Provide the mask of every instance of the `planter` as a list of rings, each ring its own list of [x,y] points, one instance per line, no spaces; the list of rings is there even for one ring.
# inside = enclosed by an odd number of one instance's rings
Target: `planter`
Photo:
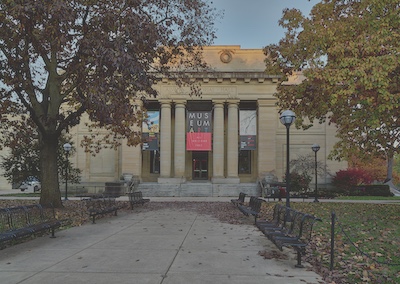
[[[133,174],[127,173],[123,173],[122,176],[124,181],[126,182],[130,182],[132,180]]]

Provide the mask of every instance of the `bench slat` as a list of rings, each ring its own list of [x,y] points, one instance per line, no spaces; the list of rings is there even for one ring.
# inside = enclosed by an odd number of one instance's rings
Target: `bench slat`
[[[251,196],[250,199],[249,204],[248,206],[242,205],[238,205],[238,209],[245,215],[247,216],[251,215],[254,216],[255,220],[255,224],[259,216],[259,213],[261,209],[261,205],[263,201],[264,202],[263,200],[258,198],[259,197]]]
[[[114,197],[105,197],[101,198],[90,198],[82,200],[85,201],[88,212],[89,215],[92,220],[92,223],[95,224],[95,220],[97,216],[112,213],[116,216],[117,216],[117,212],[119,208],[116,203],[116,201]]]
[[[246,194],[242,192],[240,192],[239,195],[240,196],[236,199],[231,199],[231,202],[236,206],[243,205],[245,201],[245,198],[247,194]]]
[[[150,199],[144,198],[143,199],[143,195],[141,191],[130,191],[128,194],[130,204],[132,211],[135,204],[141,204],[142,206],[146,203],[150,201]]]

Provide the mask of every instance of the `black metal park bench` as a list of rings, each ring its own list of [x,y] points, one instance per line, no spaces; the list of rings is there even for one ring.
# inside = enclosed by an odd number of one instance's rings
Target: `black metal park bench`
[[[19,206],[0,209],[0,243],[3,245],[10,242],[37,234],[45,232],[51,233],[51,237],[55,239],[55,229],[59,228],[65,220],[56,220],[55,213],[53,206],[43,206],[39,204],[31,204],[33,205]]]
[[[247,194],[242,192],[240,192],[239,195],[240,196],[236,199],[231,199],[231,203],[235,205],[236,206],[243,205],[245,201],[245,198]]]
[[[97,216],[103,216],[107,214],[113,213],[116,217],[119,207],[114,197],[101,197],[91,198],[87,198],[83,200],[86,204],[87,209],[89,216],[92,220],[92,223],[95,224],[95,220]]]
[[[144,198],[143,199],[143,195],[141,191],[130,191],[132,192],[128,192],[128,195],[131,208],[133,210],[134,205],[140,204],[143,205],[148,202],[150,201],[150,199]]]
[[[284,247],[291,247],[297,252],[297,262],[296,267],[304,267],[301,263],[301,258],[306,252],[306,248],[312,237],[312,232],[315,222],[322,220],[309,214],[308,214],[297,211],[289,207],[277,204],[274,208],[273,217],[271,221],[263,220],[256,221],[256,226],[282,251]]]
[[[256,222],[260,212],[262,203],[265,201],[255,196],[251,196],[250,199],[248,206],[244,205],[238,205],[238,209],[245,215],[247,216],[251,215],[254,216],[255,220],[254,218],[255,222]]]
[[[257,220],[255,224],[262,232],[263,229],[272,228],[278,228],[282,226],[281,222],[283,222],[284,218],[279,214],[284,214],[284,212],[281,212],[283,206],[281,204],[277,203],[274,207],[273,211],[273,215],[271,219],[272,220]]]

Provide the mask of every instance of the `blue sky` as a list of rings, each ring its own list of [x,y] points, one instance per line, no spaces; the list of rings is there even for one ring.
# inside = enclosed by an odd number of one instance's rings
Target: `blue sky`
[[[214,42],[215,45],[241,45],[242,48],[261,48],[269,44],[278,43],[280,39],[284,36],[284,30],[278,25],[278,21],[282,16],[282,12],[284,8],[296,8],[301,10],[304,15],[309,15],[310,9],[317,3],[322,1],[318,0],[253,0],[210,0],[218,10],[224,10],[224,17],[216,21],[217,33],[217,38]]]

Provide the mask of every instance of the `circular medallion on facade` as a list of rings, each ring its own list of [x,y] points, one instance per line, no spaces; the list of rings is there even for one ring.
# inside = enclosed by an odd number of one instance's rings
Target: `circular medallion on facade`
[[[220,56],[220,60],[224,63],[229,63],[232,59],[232,55],[230,51],[225,50],[223,51],[222,52]]]

